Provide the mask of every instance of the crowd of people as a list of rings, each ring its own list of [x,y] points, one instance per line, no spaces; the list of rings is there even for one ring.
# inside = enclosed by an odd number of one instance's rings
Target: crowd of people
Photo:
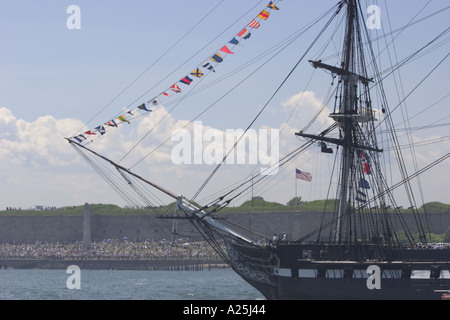
[[[0,259],[24,258],[35,259],[134,259],[132,260],[147,259],[221,259],[211,246],[205,241],[188,242],[182,239],[172,242],[165,240],[154,241],[156,240],[137,241],[121,240],[107,239],[109,240],[97,241],[91,242],[89,246],[80,241],[69,243],[59,243],[37,242],[32,244],[26,243],[0,243]]]

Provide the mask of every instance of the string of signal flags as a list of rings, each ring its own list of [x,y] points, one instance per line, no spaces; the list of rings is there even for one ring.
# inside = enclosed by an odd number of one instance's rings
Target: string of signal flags
[[[168,88],[158,95],[133,109],[92,129],[76,135],[70,138],[79,143],[84,143],[91,142],[93,137],[106,134],[111,128],[118,128],[119,125],[126,123],[130,124],[130,120],[137,118],[139,114],[152,112],[151,107],[159,105],[164,99],[183,92],[184,85],[188,86],[196,79],[201,78],[208,72],[216,72],[215,67],[219,64],[223,62],[226,55],[234,54],[233,50],[235,46],[240,45],[241,41],[250,39],[252,32],[260,27],[262,22],[268,19],[272,10],[279,10],[279,9],[273,1],[270,1],[260,13],[249,23],[242,29],[228,42],[218,50],[204,62],[187,75]]]

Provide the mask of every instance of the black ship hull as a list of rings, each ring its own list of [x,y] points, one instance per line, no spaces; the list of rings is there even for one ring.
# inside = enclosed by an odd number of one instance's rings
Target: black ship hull
[[[240,276],[258,290],[268,299],[276,299],[289,300],[296,299],[309,300],[313,299],[352,300],[434,300],[443,299],[450,291],[450,249],[438,250],[407,249],[389,250],[379,246],[350,246],[302,245],[281,245],[274,247],[251,247],[233,244],[228,247],[233,268]],[[368,256],[358,260],[352,259],[364,253]],[[330,255],[334,258],[329,259]]]
[[[282,277],[278,277],[278,299],[283,299],[290,300],[294,299],[311,300],[438,300],[443,299],[449,288],[449,280],[446,281],[446,286],[441,280],[435,279],[421,280],[399,279],[382,279],[380,289],[368,289],[366,279],[317,279]]]

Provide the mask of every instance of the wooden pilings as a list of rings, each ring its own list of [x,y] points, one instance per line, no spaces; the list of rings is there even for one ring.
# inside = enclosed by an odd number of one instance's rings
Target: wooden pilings
[[[70,265],[77,265],[80,269],[103,270],[151,270],[156,271],[160,270],[169,271],[201,271],[205,269],[209,269],[226,266],[222,260],[210,260],[182,259],[178,260],[172,259],[150,259],[146,260],[106,259],[79,260],[75,259],[0,259],[0,269],[14,268],[17,269],[65,269]]]

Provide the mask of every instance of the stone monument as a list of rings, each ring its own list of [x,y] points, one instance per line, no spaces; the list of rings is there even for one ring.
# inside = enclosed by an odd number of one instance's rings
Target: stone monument
[[[91,247],[91,238],[90,219],[90,208],[88,203],[85,203],[84,207],[83,222],[83,248],[88,251]]]

